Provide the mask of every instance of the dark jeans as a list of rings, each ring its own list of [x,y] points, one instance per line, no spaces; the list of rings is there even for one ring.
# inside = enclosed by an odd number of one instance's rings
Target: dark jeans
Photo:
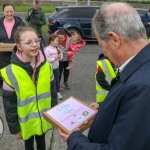
[[[41,39],[40,46],[40,47],[43,52],[44,47],[46,47],[46,44],[42,35],[40,35],[37,37]]]
[[[45,135],[46,134],[42,134],[41,136],[36,135],[31,137],[27,140],[25,140],[25,150],[34,150],[34,136],[36,141],[37,146],[37,150],[46,150]]]
[[[61,61],[59,62],[59,66],[60,76],[59,81],[61,81],[62,72],[63,72],[64,78],[64,83],[69,81],[68,80],[68,79],[70,71],[66,69],[67,65],[68,67],[69,61]]]
[[[150,26],[146,26],[146,33],[149,40],[150,37]]]
[[[59,92],[60,84],[59,77],[60,75],[59,68],[53,70],[54,76],[56,83],[56,88],[57,92]]]

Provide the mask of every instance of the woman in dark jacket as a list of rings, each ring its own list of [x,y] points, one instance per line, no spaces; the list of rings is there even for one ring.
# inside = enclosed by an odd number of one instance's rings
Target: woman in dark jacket
[[[24,22],[19,17],[15,16],[14,15],[14,8],[13,4],[9,3],[5,3],[4,5],[3,3],[3,12],[4,16],[0,18],[0,43],[15,43],[14,39],[14,35],[16,31],[19,28],[17,27],[25,26]],[[10,52],[2,51],[1,49],[0,54],[0,69],[1,69],[6,66],[10,63],[11,53],[11,49]]]

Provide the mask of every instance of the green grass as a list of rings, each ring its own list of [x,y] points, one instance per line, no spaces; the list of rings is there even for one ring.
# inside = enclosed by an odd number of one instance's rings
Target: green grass
[[[25,5],[21,6],[15,6],[15,12],[27,12],[28,10],[28,9],[32,7],[31,5]],[[44,5],[40,6],[43,10],[45,13],[51,13],[55,11],[55,6],[47,5]],[[0,8],[0,12],[3,12],[2,7],[1,5]]]

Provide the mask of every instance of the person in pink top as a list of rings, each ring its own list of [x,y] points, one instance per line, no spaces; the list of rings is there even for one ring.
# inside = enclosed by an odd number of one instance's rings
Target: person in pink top
[[[64,98],[61,96],[63,95],[61,95],[59,90],[60,88],[60,83],[59,79],[60,75],[59,68],[59,59],[60,61],[63,57],[63,55],[61,51],[60,50],[59,51],[57,47],[59,43],[59,39],[57,35],[53,35],[53,34],[49,36],[49,45],[46,47],[45,47],[44,51],[46,58],[48,62],[52,63],[54,76],[56,83],[57,96],[59,100]]]
[[[0,19],[0,44],[7,43],[15,43],[14,36],[15,33],[18,28],[22,26],[26,26],[25,25],[21,18],[20,18],[16,16],[15,15],[15,10],[14,5],[8,2],[4,3],[2,7],[3,9],[3,15]],[[11,55],[12,53],[10,48],[10,51],[6,51],[2,49],[1,48],[0,55],[0,69],[4,68],[5,67],[10,64]],[[2,82],[1,78],[0,81],[0,87],[2,83]]]
[[[68,69],[68,70],[72,68],[73,64],[72,66],[73,57],[84,45],[85,47],[86,41],[83,39],[82,39],[80,35],[75,32],[70,32],[71,36],[70,47],[69,51],[67,52],[69,63],[66,69]]]

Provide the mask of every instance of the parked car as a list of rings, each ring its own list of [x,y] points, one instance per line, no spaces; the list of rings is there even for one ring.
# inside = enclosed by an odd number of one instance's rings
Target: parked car
[[[98,6],[58,6],[60,7],[56,7],[56,11],[54,13],[49,16],[48,21],[48,30],[49,34],[53,33],[57,30],[61,28],[64,28],[71,31],[74,31],[81,35],[82,37],[83,38],[88,41],[95,41],[96,39],[92,32],[91,25],[92,19],[96,11],[100,9],[100,7]],[[147,9],[140,8],[136,8],[137,11],[141,17],[147,12]]]
[[[141,18],[146,14],[148,10],[143,8],[135,8],[139,14]]]
[[[49,16],[48,21],[48,26],[49,32],[50,34],[61,28],[64,28],[68,30],[77,32],[79,34],[86,40],[96,40],[93,34],[92,33],[91,28],[91,24],[92,18],[97,10],[101,7],[97,6],[63,6],[65,7],[59,6],[61,7],[56,7],[56,11],[54,13]]]

